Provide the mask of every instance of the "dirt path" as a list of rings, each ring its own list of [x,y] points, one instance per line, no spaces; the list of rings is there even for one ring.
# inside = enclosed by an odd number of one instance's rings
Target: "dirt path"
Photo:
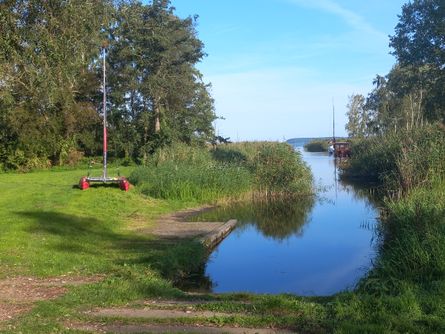
[[[133,325],[116,323],[107,325],[101,324],[79,324],[71,328],[74,329],[93,332],[96,333],[116,333],[120,334],[139,333],[149,333],[156,334],[175,333],[212,334],[291,334],[296,332],[263,328],[254,328],[232,327],[224,326],[220,327],[184,325],[161,325],[139,324],[135,324]]]
[[[196,300],[191,302],[170,300],[166,301],[157,300],[155,301],[145,301],[138,307],[131,308],[127,307],[123,308],[109,308],[97,309],[86,312],[89,321],[82,323],[67,323],[66,328],[95,332],[120,333],[199,333],[220,334],[224,333],[233,334],[280,334],[295,333],[287,330],[270,328],[252,328],[222,325],[220,326],[214,324],[218,322],[216,319],[239,317],[245,317],[249,315],[238,313],[226,313],[202,310],[198,307],[208,304],[215,303],[215,301],[200,301]]]
[[[206,206],[197,208],[184,210],[170,214],[165,215],[156,220],[155,225],[151,227],[143,227],[138,229],[138,233],[151,234],[164,239],[180,239],[199,238],[209,233],[223,224],[225,222],[188,222],[187,219],[191,216],[214,209],[210,206]]]
[[[58,277],[39,279],[28,277],[13,277],[0,280],[0,323],[9,320],[18,315],[32,309],[34,303],[37,301],[54,299],[64,294],[69,286],[85,284],[97,282],[103,279],[103,276],[81,277],[76,277],[63,275]]]

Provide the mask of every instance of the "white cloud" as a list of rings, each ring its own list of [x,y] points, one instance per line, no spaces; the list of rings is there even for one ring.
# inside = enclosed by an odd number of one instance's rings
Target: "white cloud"
[[[337,135],[344,135],[345,116],[348,97],[353,93],[367,94],[372,88],[372,79],[376,73],[385,73],[388,61],[384,51],[387,47],[387,36],[376,29],[362,16],[332,0],[277,0],[328,13],[340,18],[349,28],[335,35],[330,31],[321,31],[312,38],[303,38],[300,32],[310,28],[303,26],[297,29],[278,34],[273,34],[259,40],[246,40],[246,46],[235,43],[226,43],[223,48],[218,43],[216,49],[224,52],[209,52],[210,56],[200,67],[205,76],[205,80],[211,82],[213,86],[212,94],[215,99],[216,113],[226,119],[215,122],[220,135],[236,140],[251,140],[260,139],[279,140],[297,137],[328,136],[332,133],[332,97],[335,101]]]
[[[363,17],[356,13],[350,10],[331,0],[286,0],[289,2],[303,7],[317,9],[330,13],[339,17],[343,20],[350,26],[356,30],[381,38],[387,39],[387,35],[384,33],[378,30],[366,21]]]
[[[333,82],[320,82],[313,80],[314,73],[304,68],[290,67],[283,68],[271,68],[245,72],[223,74],[209,77],[213,85],[212,94],[216,99],[216,113],[226,119],[217,122],[217,128],[222,136],[230,137],[234,140],[253,140],[257,139],[280,140],[286,138],[329,135],[332,131],[332,100],[334,96],[336,107],[336,122],[339,136],[344,134],[345,117],[347,98],[352,92],[365,93],[370,87],[361,87],[356,85],[340,84]]]

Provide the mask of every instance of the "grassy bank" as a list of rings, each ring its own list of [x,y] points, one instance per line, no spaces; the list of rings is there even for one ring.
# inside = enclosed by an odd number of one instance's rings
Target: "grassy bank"
[[[287,193],[286,184],[293,190],[311,191],[311,178],[307,168],[288,146],[274,143],[244,143],[231,146],[222,146],[214,150],[190,150],[184,147],[158,153],[149,166],[142,169],[135,167],[121,167],[121,173],[135,180],[136,185],[127,194],[114,187],[97,186],[84,191],[77,189],[76,184],[87,170],[56,170],[37,171],[25,174],[9,173],[0,174],[0,280],[9,280],[19,277],[40,278],[44,280],[49,277],[98,277],[100,282],[68,287],[66,294],[56,299],[36,302],[32,310],[0,324],[0,332],[42,333],[79,332],[67,329],[67,323],[97,321],[84,312],[97,307],[131,305],[141,300],[165,298],[184,300],[197,299],[176,288],[173,284],[192,272],[199,272],[207,255],[201,244],[193,241],[162,240],[141,231],[153,225],[155,220],[161,215],[201,204],[245,191],[259,191],[266,188],[271,194]],[[234,317],[207,317],[194,321],[200,324],[242,326],[253,327],[257,326],[291,328],[318,328],[324,325],[317,310],[322,308],[314,304],[312,299],[302,299],[290,296],[228,295],[221,296],[205,295],[200,298],[214,303],[197,306],[202,309],[238,312]],[[197,195],[189,189],[206,188],[211,189],[219,187],[224,191],[209,191]],[[161,189],[167,180],[180,180],[166,185],[164,192],[154,192],[150,189]],[[284,163],[291,164],[289,168],[280,173],[280,166]],[[186,323],[187,319],[171,320],[171,323]],[[189,184],[187,189],[181,184],[187,176]],[[101,323],[112,322],[117,319],[101,319]],[[230,171],[240,172],[232,179]],[[100,175],[100,169],[94,169],[93,174]],[[280,177],[268,172],[270,167]],[[298,177],[309,177],[303,183]],[[110,175],[116,174],[116,170],[110,169]],[[153,182],[155,177],[161,180],[157,183]]]
[[[124,263],[130,263],[147,251],[136,247],[138,242],[151,241],[151,238],[143,238],[133,234],[130,230],[142,221],[149,225],[159,215],[189,206],[190,203],[173,201],[167,202],[141,196],[137,189],[124,193],[113,187],[95,187],[83,192],[77,188],[78,179],[86,172],[79,170],[72,171],[46,171],[23,174],[0,174],[0,183],[2,190],[0,201],[0,264],[1,268],[0,277],[24,275],[43,277],[65,274],[69,272],[74,275],[86,275],[102,272],[110,272]],[[121,174],[130,174],[133,168],[125,168]]]
[[[384,136],[377,136],[352,142],[353,155],[343,172],[343,177],[377,182],[390,191],[406,191],[414,187],[423,185],[434,179],[443,177],[445,169],[444,159],[445,155],[445,131],[439,126],[430,126],[406,132],[390,133]]]
[[[441,333],[445,331],[445,164],[445,135],[441,127],[429,127],[417,130],[368,139],[355,144],[353,157],[344,171],[344,177],[368,178],[378,182],[386,191],[387,195],[383,212],[384,217],[380,232],[382,239],[380,254],[373,269],[366,278],[362,280],[357,291],[336,299],[335,316],[340,324],[341,332],[349,333],[353,332],[384,333]]]
[[[159,179],[183,179],[185,173],[178,172],[183,165],[194,168],[192,182],[200,185],[199,169],[208,175],[207,165],[242,169],[249,177],[249,184],[242,184],[234,193],[250,189],[262,189],[255,178],[269,179],[265,167],[278,168],[286,148],[280,147],[277,154],[271,153],[274,144],[256,143],[252,145],[244,143],[208,151],[189,151],[185,148],[159,152],[147,168],[125,167],[120,172],[139,179],[128,194],[116,188],[94,187],[84,192],[72,187],[85,172],[81,170],[44,171],[25,174],[0,174],[2,193],[0,200],[0,278],[24,276],[45,278],[64,275],[86,277],[97,275],[103,278],[98,282],[68,288],[67,293],[57,299],[37,302],[31,311],[0,325],[1,331],[11,333],[75,333],[84,331],[67,329],[67,324],[76,323],[124,324],[140,325],[148,320],[138,318],[125,319],[120,317],[98,318],[87,312],[98,307],[130,306],[141,309],[153,301],[173,299],[194,304],[193,309],[221,312],[229,315],[203,317],[196,319],[180,318],[156,322],[176,325],[193,323],[202,326],[221,326],[288,329],[308,333],[441,333],[445,331],[445,188],[440,147],[430,151],[440,155],[415,160],[422,163],[424,177],[420,178],[398,196],[388,197],[385,204],[386,219],[380,231],[383,242],[375,267],[353,292],[340,293],[331,297],[304,298],[291,295],[224,294],[220,295],[205,294],[198,296],[188,295],[173,285],[187,274],[204,270],[202,264],[206,254],[201,244],[191,241],[165,241],[139,231],[149,227],[159,215],[216,199],[217,194],[204,195],[198,200],[189,195],[182,197],[181,192],[149,193],[152,174],[147,169],[171,170]],[[406,151],[392,152],[393,166],[408,166],[406,157],[418,157],[418,143],[411,146],[416,154]],[[401,178],[397,167],[383,177],[376,178],[388,189],[394,190]],[[358,172],[362,155],[356,154],[346,174],[367,176]],[[431,129],[433,143],[439,143],[439,129]],[[258,211],[276,209],[281,213],[282,208],[258,207]],[[367,150],[382,154],[368,143]],[[270,182],[276,182],[273,173]],[[307,171],[303,164],[300,171]]]

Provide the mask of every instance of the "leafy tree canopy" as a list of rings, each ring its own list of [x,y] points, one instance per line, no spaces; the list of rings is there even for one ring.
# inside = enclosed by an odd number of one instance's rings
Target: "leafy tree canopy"
[[[144,158],[160,146],[173,141],[195,142],[204,143],[213,137],[212,121],[216,118],[209,90],[195,66],[205,56],[203,43],[197,38],[195,27],[196,17],[181,19],[174,14],[174,9],[168,0],[153,0],[149,5],[133,0],[116,2],[109,0],[90,1],[4,0],[0,5],[0,122],[2,129],[0,137],[0,168],[32,167],[66,162],[70,156],[94,155],[100,152],[101,142],[100,119],[101,109],[101,48],[106,45],[109,56],[107,60],[108,77],[107,92],[109,99],[107,107],[111,112],[109,122],[111,135],[110,154],[119,157]]]

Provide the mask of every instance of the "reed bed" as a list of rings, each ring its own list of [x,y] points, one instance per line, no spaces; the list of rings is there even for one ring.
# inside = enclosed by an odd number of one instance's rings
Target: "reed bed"
[[[327,152],[329,147],[329,141],[327,140],[322,140],[314,139],[316,140],[311,140],[311,141],[304,145],[304,149],[308,152]]]
[[[374,267],[367,277],[361,280],[356,291],[337,298],[333,313],[338,325],[339,332],[356,333],[366,332],[371,333],[389,332],[400,333],[445,333],[445,319],[443,311],[445,307],[445,163],[445,132],[441,126],[429,126],[419,129],[367,139],[354,144],[354,155],[345,171],[344,175],[371,179],[380,183],[387,193],[382,210],[383,221],[378,232],[382,240]]]
[[[309,169],[302,160],[300,155],[288,144],[272,142],[246,142],[236,144],[222,145],[214,149],[177,145],[156,153],[152,158],[147,166],[137,168],[130,177],[130,182],[136,185],[142,193],[156,198],[203,202],[213,202],[219,199],[228,198],[237,198],[247,192],[253,192],[255,196],[274,197],[288,197],[312,194],[312,177]]]

